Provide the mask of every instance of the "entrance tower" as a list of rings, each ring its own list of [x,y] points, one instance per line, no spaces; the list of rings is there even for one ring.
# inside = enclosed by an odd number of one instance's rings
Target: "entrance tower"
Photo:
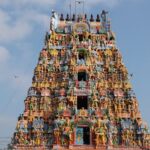
[[[18,150],[39,148],[39,150],[44,149],[89,149],[108,149],[109,147],[114,150],[119,149],[128,149],[132,148],[138,150],[149,147],[150,138],[146,124],[142,120],[141,114],[139,110],[137,99],[133,91],[129,78],[129,74],[123,62],[121,53],[116,46],[115,36],[114,32],[112,32],[107,12],[103,11],[94,18],[92,14],[88,20],[87,15],[75,17],[75,15],[64,18],[63,14],[59,15],[53,10],[50,25],[50,30],[45,37],[45,45],[40,53],[38,63],[34,70],[34,74],[31,87],[29,88],[27,96],[24,102],[25,104],[25,109],[22,115],[19,116],[12,142],[13,148]]]

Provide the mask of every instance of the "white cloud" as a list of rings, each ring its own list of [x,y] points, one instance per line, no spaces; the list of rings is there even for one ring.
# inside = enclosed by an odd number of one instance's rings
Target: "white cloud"
[[[99,6],[105,7],[106,6],[112,8],[116,7],[116,6],[121,4],[123,2],[128,2],[126,1],[131,2],[132,1],[137,2],[142,0],[84,0],[85,4],[86,11],[87,10],[91,10],[94,8],[92,7]],[[74,0],[70,0],[72,1],[72,5],[74,6]],[[66,5],[68,8],[68,1],[66,1]]]
[[[124,1],[122,0],[84,0],[84,5],[86,6],[84,6],[86,13],[90,13],[93,12],[95,7],[97,8],[99,6],[101,8],[105,7],[112,8],[116,7],[118,5],[122,2]],[[69,12],[69,5],[70,1],[67,0],[65,1],[64,2],[63,8],[64,12]],[[74,0],[70,0],[72,1],[72,11],[74,11],[75,5],[74,7],[75,3],[74,5]],[[82,10],[83,6],[82,8],[82,4],[80,7],[77,3],[76,5],[78,10]],[[98,11],[100,11],[99,8]]]
[[[40,25],[41,26],[42,26],[47,29],[49,25],[50,16],[49,16],[45,14],[34,10],[32,10],[25,12],[22,16],[22,18],[25,18],[23,19],[30,23],[32,22]]]
[[[24,9],[23,8],[21,12],[19,9],[15,9],[15,6],[14,8],[15,10],[9,12],[6,10],[4,10],[0,9],[0,36],[0,43],[11,43],[15,41],[20,41],[28,37],[32,33],[35,28],[36,25],[40,25],[42,27],[46,30],[48,30],[49,24],[50,15],[49,17],[47,14],[43,13],[38,10],[30,9],[28,10]]]
[[[9,3],[9,1],[7,0],[1,0],[0,3],[1,6],[3,6]]]
[[[25,10],[25,7],[34,6],[41,6],[39,7],[43,6],[47,6],[50,7],[55,5],[58,1],[59,0],[12,0],[14,1],[10,0],[1,0],[0,3],[1,6],[10,6],[20,8],[24,8]]]
[[[121,1],[123,0],[91,0],[93,1],[89,0],[86,0],[87,5],[91,6],[90,7],[95,5],[102,4],[109,6],[114,6],[120,2]]]
[[[43,7],[49,7],[49,8],[57,2],[57,0],[13,0],[14,1],[6,0],[1,0],[0,2],[0,6],[4,6],[2,7],[0,7],[0,43],[11,43],[15,41],[20,41],[28,37],[32,33],[35,28],[33,28],[37,25],[39,25],[43,27],[47,30],[48,30],[49,22],[49,16],[41,12],[45,10]],[[10,8],[10,11],[6,10]]]
[[[0,35],[0,42],[3,43],[10,43],[16,41],[20,41],[28,37],[33,32],[35,25],[39,25],[45,28],[45,30],[48,30],[50,16],[49,16],[41,11],[43,11],[48,8],[51,9],[55,6],[58,8],[63,5],[62,10],[63,8],[65,12],[67,7],[69,9],[68,3],[71,2],[67,0],[61,1],[63,0],[12,0],[14,1],[6,0],[1,0],[0,3],[1,6],[6,6],[11,8],[10,11],[0,9]],[[95,6],[103,4],[109,6],[115,6],[115,5],[124,0],[86,0],[85,3],[87,9],[89,9]],[[74,1],[72,0],[72,5],[74,5]]]
[[[44,5],[52,5],[56,4],[57,0],[41,0],[43,1],[39,0],[28,0],[31,1],[29,2],[33,4]],[[21,0],[17,0],[19,1]],[[23,0],[25,1],[27,0]]]
[[[4,47],[0,46],[0,63],[6,62],[10,57],[9,51]]]
[[[17,18],[16,20],[14,16],[12,16],[4,11],[0,10],[0,36],[1,34],[0,38],[0,42],[7,43],[17,40],[23,39],[24,38],[30,33],[32,29],[28,23],[26,22],[27,21],[22,19],[24,18]]]

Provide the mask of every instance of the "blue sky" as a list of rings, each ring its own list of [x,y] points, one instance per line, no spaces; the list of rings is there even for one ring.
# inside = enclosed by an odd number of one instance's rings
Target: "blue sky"
[[[69,6],[70,0],[0,0],[0,86],[0,137],[11,137],[14,131],[19,114],[23,112],[24,108],[24,100],[27,94],[27,90],[31,85],[31,81],[34,69],[38,60],[39,53],[43,46],[45,32],[49,30],[49,25],[51,10],[53,9],[60,13],[69,13]],[[149,10],[150,0],[85,0],[85,10],[89,16],[92,12],[96,17],[96,14],[101,12],[104,9],[108,10],[112,25],[112,30],[116,33],[117,45],[123,56],[123,60],[128,69],[129,73],[134,73],[131,81],[139,103],[141,112],[144,120],[150,125],[150,94],[149,96],[150,90],[149,86],[150,84],[150,35],[150,8]],[[71,1],[74,5],[74,0]]]

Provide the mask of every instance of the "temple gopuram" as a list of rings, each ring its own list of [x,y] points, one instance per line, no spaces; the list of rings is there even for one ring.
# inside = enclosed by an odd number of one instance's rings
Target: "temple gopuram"
[[[147,125],[142,119],[137,99],[130,82],[130,75],[123,62],[121,53],[116,44],[116,40],[114,32],[112,32],[110,20],[107,12],[103,10],[102,12],[95,17],[91,14],[91,16],[74,14],[70,16],[68,14],[64,17],[63,13],[59,15],[53,10],[50,22],[50,30],[46,33],[44,46],[40,53],[37,65],[34,70],[34,75],[32,79],[32,84],[28,91],[26,99],[24,100],[25,106],[24,112],[18,117],[18,120],[11,144],[13,150],[63,150],[67,149],[78,150],[92,150],[96,149],[101,150],[150,150],[150,136]]]

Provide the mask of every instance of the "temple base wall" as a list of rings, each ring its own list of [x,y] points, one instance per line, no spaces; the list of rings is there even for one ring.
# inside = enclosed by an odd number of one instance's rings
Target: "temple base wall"
[[[108,146],[97,146],[97,147],[89,145],[84,145],[80,146],[72,145],[68,147],[63,147],[56,145],[54,145],[52,149],[52,147],[36,146],[17,146],[14,148],[12,149],[15,150],[150,150],[149,148],[145,148],[133,147],[128,147],[120,146],[116,147]]]

